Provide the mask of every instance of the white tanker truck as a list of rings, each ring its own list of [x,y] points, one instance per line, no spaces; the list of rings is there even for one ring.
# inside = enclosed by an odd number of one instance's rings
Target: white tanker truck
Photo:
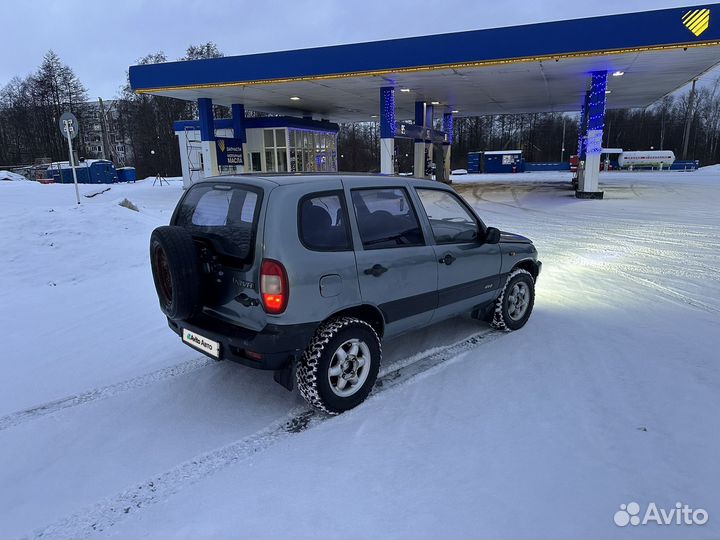
[[[620,168],[660,168],[669,169],[675,160],[675,156],[673,152],[664,150],[657,151],[653,150],[647,151],[624,151],[618,155],[618,164]]]

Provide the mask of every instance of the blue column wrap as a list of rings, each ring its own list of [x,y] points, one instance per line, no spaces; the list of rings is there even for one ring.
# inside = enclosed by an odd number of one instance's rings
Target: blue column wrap
[[[238,139],[243,143],[247,142],[246,136],[245,119],[245,109],[243,104],[232,104],[231,108],[234,137]]]
[[[380,99],[381,103],[380,110],[380,132],[381,138],[394,138],[396,129],[394,88],[392,87],[382,87],[380,90]]]
[[[415,117],[414,121],[415,125],[419,126],[423,126],[425,121],[425,111],[426,105],[424,101],[415,101]]]
[[[200,128],[201,140],[204,141],[215,141],[214,122],[212,100],[209,98],[198,98],[197,102]]]
[[[587,116],[589,96],[589,91],[585,93],[583,104],[581,106],[580,118],[578,125],[578,145],[577,154],[579,159],[582,160],[585,158],[585,147],[587,131]]]
[[[452,144],[453,140],[453,129],[454,121],[452,113],[443,113],[443,130],[447,135],[447,144]]]
[[[592,154],[599,154],[602,150],[602,135],[604,127],[605,112],[606,106],[607,71],[596,71],[591,74],[591,86],[588,98],[587,115],[587,129],[588,135],[585,152]]]
[[[426,105],[425,114],[425,127],[432,129],[433,127],[433,106],[429,104]]]

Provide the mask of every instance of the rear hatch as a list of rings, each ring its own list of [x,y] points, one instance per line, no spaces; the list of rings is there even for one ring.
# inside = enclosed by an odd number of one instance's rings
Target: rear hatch
[[[177,208],[172,221],[173,225],[184,227],[191,233],[197,246],[203,278],[202,291],[203,315],[218,318],[254,330],[261,330],[265,325],[266,319],[258,290],[260,266],[262,261],[261,244],[264,191],[261,187],[239,183],[218,181],[195,184],[184,196]]]

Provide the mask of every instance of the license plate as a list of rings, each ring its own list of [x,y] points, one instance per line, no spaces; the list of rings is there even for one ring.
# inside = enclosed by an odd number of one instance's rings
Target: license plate
[[[220,358],[220,343],[209,339],[201,335],[186,329],[183,329],[182,340],[191,346],[204,352],[216,358]]]

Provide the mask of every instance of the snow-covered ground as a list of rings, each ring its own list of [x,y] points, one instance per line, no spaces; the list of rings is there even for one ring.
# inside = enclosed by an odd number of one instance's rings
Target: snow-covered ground
[[[157,308],[146,247],[151,229],[167,222],[181,191],[181,181],[154,187],[151,180],[117,185],[76,205],[72,185],[42,185],[32,182],[0,182],[0,414],[0,537],[224,538],[720,537],[720,331],[720,170],[716,167],[693,173],[602,173],[605,201],[576,201],[564,173],[458,176],[456,186],[488,224],[532,237],[544,263],[533,317],[522,331],[504,335],[468,318],[452,321],[386,343],[381,385],[364,405],[335,419],[309,413],[298,396],[282,389],[269,374],[209,360],[181,344]],[[676,501],[708,511],[707,525],[616,527],[612,515],[630,501],[672,510]],[[138,213],[118,205],[125,197],[139,207]],[[85,196],[102,190],[97,186],[80,186]]]

